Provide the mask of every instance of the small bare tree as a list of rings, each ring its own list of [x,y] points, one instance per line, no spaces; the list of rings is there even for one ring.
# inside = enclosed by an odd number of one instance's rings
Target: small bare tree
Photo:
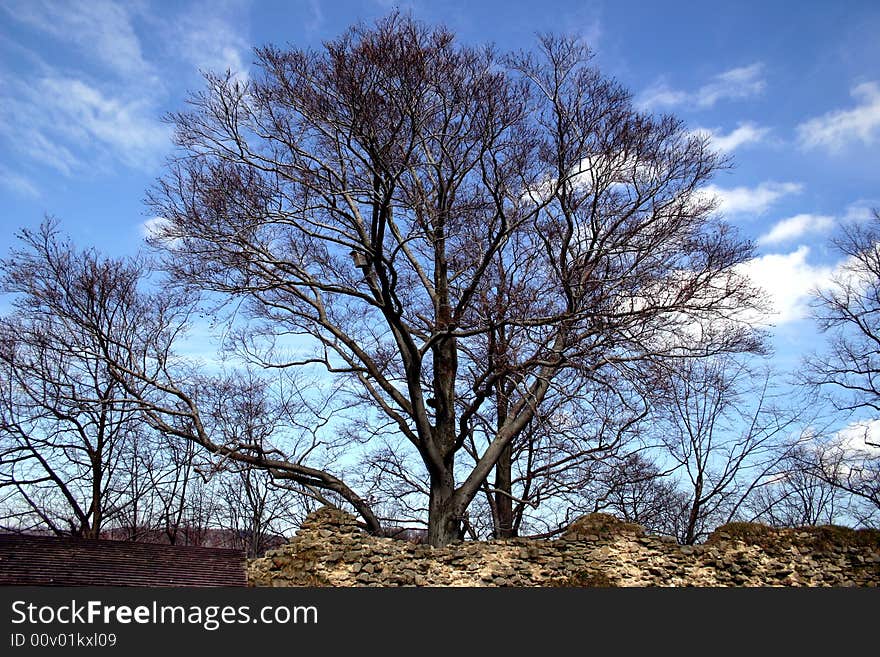
[[[747,503],[750,519],[777,526],[797,526],[831,524],[841,521],[848,506],[844,491],[829,483],[826,477],[814,474],[820,469],[821,455],[810,442],[800,440],[780,462],[775,473],[771,475],[771,483],[758,489]]]
[[[12,312],[0,321],[0,487],[14,490],[19,507],[36,516],[42,525],[57,533],[97,538],[103,526],[120,513],[126,503],[119,465],[125,447],[147,429],[138,423],[139,413],[103,358],[101,335],[111,325],[118,327],[117,314],[125,314],[127,301],[142,270],[140,263],[102,258],[93,251],[79,251],[57,237],[55,221],[45,222],[38,231],[24,231],[19,235],[22,246],[1,262],[4,292],[12,294]],[[131,334],[119,331],[117,348],[125,348]]]
[[[788,455],[792,445],[790,433],[795,431],[798,413],[780,406],[769,373],[758,376],[751,372],[745,361],[727,357],[709,360],[684,360],[670,373],[656,429],[659,441],[665,446],[666,457],[678,471],[682,489],[688,500],[688,511],[681,538],[685,544],[692,544],[711,527],[735,519],[746,502],[756,491],[772,482],[781,461]]]
[[[252,557],[259,556],[285,533],[289,533],[314,506],[315,501],[327,503],[327,499],[318,491],[291,484],[290,480],[275,480],[271,472],[256,465],[215,456],[211,465],[211,480],[222,502],[218,520],[221,526],[232,534],[232,543]],[[309,410],[304,418],[297,397],[299,390],[283,372],[271,382],[246,369],[206,381],[215,391],[199,398],[204,405],[209,424],[208,431],[225,445],[259,445],[264,451],[271,450],[271,445],[284,443],[284,438],[290,438],[291,429],[301,421],[312,425],[299,428],[299,435],[314,438],[320,415]],[[317,440],[313,440],[298,450],[302,460],[322,450]]]
[[[617,459],[610,459],[601,463],[590,486],[585,490],[584,499],[592,502],[591,510],[610,512],[627,521],[641,524],[649,531],[682,539],[686,536],[691,505],[691,501],[686,492],[679,489],[669,472],[665,472],[648,456],[648,452],[639,450]]]
[[[269,474],[264,469],[248,466],[224,472],[217,482],[223,504],[220,524],[233,535],[233,546],[244,550],[249,557],[259,557],[268,549],[276,546],[292,533],[294,528],[299,525],[309,507],[303,503],[303,496],[296,491],[276,485]]]

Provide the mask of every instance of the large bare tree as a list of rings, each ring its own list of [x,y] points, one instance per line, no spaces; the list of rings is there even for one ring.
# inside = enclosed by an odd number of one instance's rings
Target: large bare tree
[[[808,454],[811,473],[867,504],[875,515],[880,506],[880,440],[873,429],[880,411],[880,212],[876,208],[868,221],[845,224],[833,245],[844,258],[829,285],[816,291],[815,318],[828,337],[828,349],[809,359],[805,379],[814,387],[829,393],[829,397],[837,409],[861,418],[846,431],[816,443],[814,453]]]
[[[612,372],[646,388],[644,362],[655,359],[755,349],[759,341],[738,313],[756,302],[756,293],[736,270],[752,250],[713,214],[713,202],[700,189],[724,162],[676,119],[639,114],[626,91],[591,67],[589,50],[575,40],[545,36],[534,53],[508,55],[460,44],[449,31],[394,14],[371,26],[356,26],[318,51],[259,48],[253,78],[208,75],[206,88],[192,97],[189,110],[172,116],[181,151],[150,195],[153,210],[165,220],[153,243],[166,252],[165,267],[177,282],[224,297],[249,320],[239,347],[265,366],[290,367],[319,363],[342,381],[339,399],[370,405],[419,457],[428,481],[428,541],[440,546],[460,537],[467,508],[495,470],[503,527],[510,530],[511,447],[550,396],[575,396],[584,385],[599,385]],[[366,504],[349,496],[373,530],[379,529]],[[472,460],[458,459],[468,445],[475,446]]]
[[[833,399],[840,410],[866,409],[876,412],[880,411],[880,213],[876,209],[868,223],[853,223],[843,226],[841,234],[832,244],[844,259],[829,285],[815,292],[814,316],[820,327],[829,336],[829,349],[823,354],[815,356],[811,362],[809,382],[817,386],[825,386],[833,392]]]

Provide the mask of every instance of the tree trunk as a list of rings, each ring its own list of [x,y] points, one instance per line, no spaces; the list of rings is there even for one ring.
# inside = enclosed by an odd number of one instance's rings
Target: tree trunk
[[[91,509],[91,524],[86,526],[85,537],[91,539],[96,539],[100,538],[100,532],[103,521],[103,509],[102,488],[103,464],[101,451],[90,455],[91,461],[92,478],[91,493],[92,497],[90,511]],[[99,437],[99,451],[101,440]]]
[[[512,447],[509,443],[503,451],[496,465],[495,491],[495,501],[498,523],[495,529],[496,538],[510,538],[515,536],[512,493]]]
[[[696,528],[702,504],[703,475],[701,470],[698,474],[695,484],[694,496],[689,514],[684,543],[690,545],[694,543],[696,539]]]
[[[435,547],[442,547],[463,538],[461,515],[455,499],[455,487],[451,467],[439,475],[432,477],[429,504],[428,533],[428,543]]]
[[[496,524],[494,533],[496,538],[510,538],[515,536],[512,490],[512,445],[508,444],[501,453],[495,467],[495,498]],[[489,334],[491,358],[497,368],[506,366],[508,356],[507,352],[508,346],[504,327],[500,327]],[[507,383],[506,377],[501,376],[495,386],[496,404],[496,428],[499,432],[507,421],[509,409]]]
[[[457,343],[454,337],[449,336],[439,339],[433,350],[433,388],[435,403],[435,426],[430,438],[433,442],[433,455],[427,460],[431,480],[428,527],[428,541],[432,546],[441,547],[463,538],[462,523],[462,512],[457,501],[454,472],[456,433],[455,387],[458,363]],[[441,242],[436,259],[438,272],[436,276],[439,301],[437,313],[439,328],[444,329],[450,325],[451,313],[448,301],[448,293],[445,252]]]

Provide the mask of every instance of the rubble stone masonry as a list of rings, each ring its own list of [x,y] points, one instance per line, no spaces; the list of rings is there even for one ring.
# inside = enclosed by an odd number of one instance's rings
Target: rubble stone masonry
[[[354,517],[342,511],[325,507],[311,514],[291,542],[249,563],[249,585],[254,586],[604,586],[877,586],[880,581],[880,531],[854,530],[835,526],[777,529],[750,523],[734,523],[720,527],[703,544],[684,546],[669,537],[646,535],[642,528],[605,514],[592,514],[576,520],[558,540],[507,539],[481,542],[467,541],[440,548],[389,538],[373,537],[360,529]]]

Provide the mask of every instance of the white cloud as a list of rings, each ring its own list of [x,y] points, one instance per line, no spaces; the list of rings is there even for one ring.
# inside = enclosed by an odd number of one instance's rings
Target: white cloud
[[[837,432],[835,443],[837,447],[852,457],[859,458],[880,458],[880,419],[873,419],[869,420],[862,420],[853,422]]]
[[[51,2],[47,0],[14,0],[6,3],[4,8],[11,17],[41,31],[61,41],[71,43],[85,54],[96,59],[109,69],[121,75],[154,75],[153,69],[144,59],[140,43],[133,25],[133,9],[136,5],[129,3],[118,3],[111,0],[82,0],[71,2]]]
[[[880,458],[880,419],[874,418],[854,421],[830,435],[828,441],[821,441],[822,435],[809,428],[802,437],[802,444],[809,450],[818,456],[823,467],[829,475],[842,478],[852,484],[867,483],[878,477],[876,464]]]
[[[730,69],[713,77],[711,81],[692,92],[688,92],[672,88],[662,81],[656,83],[640,95],[638,104],[648,109],[681,105],[692,105],[702,109],[710,108],[722,100],[734,100],[752,97],[762,93],[766,85],[762,75],[763,64],[759,62],[747,66]]]
[[[153,238],[157,238],[161,236],[164,229],[169,225],[169,221],[165,217],[157,216],[146,220],[141,224],[140,229],[142,236],[148,239]]]
[[[147,242],[163,246],[170,249],[175,249],[181,247],[181,238],[171,236],[175,233],[171,221],[164,217],[160,216],[156,216],[148,219],[140,224],[140,234]]]
[[[739,214],[764,214],[771,205],[784,196],[801,192],[803,187],[800,183],[764,181],[755,187],[738,186],[731,188],[721,188],[715,185],[708,185],[703,188],[703,193],[715,197],[719,210],[728,216]]]
[[[751,122],[740,123],[734,130],[726,134],[717,129],[696,129],[694,133],[706,135],[711,139],[711,145],[716,149],[723,152],[730,152],[744,145],[761,142],[765,136],[769,133],[769,128],[761,127]]]
[[[758,238],[758,243],[762,245],[772,245],[796,239],[808,233],[824,232],[831,229],[834,224],[834,218],[826,215],[800,214],[782,220],[775,224],[771,230]]]
[[[858,104],[853,108],[833,111],[801,123],[797,129],[799,140],[802,147],[811,148],[823,147],[831,151],[840,151],[846,144],[857,141],[867,145],[873,145],[880,133],[880,85],[876,82],[867,82],[858,85],[852,89],[851,94]]]
[[[846,479],[851,484],[873,484],[878,479],[877,463],[880,458],[880,419],[867,419],[852,422],[835,433],[827,443],[819,448],[821,460],[828,473]]]
[[[772,323],[778,325],[807,317],[813,289],[828,287],[834,272],[834,267],[812,265],[808,261],[810,250],[808,246],[800,246],[795,251],[788,253],[767,254],[750,260],[741,266],[741,272],[747,275],[753,283],[764,290],[767,294],[772,307],[772,314],[768,317],[754,317],[750,319],[759,323]]]

